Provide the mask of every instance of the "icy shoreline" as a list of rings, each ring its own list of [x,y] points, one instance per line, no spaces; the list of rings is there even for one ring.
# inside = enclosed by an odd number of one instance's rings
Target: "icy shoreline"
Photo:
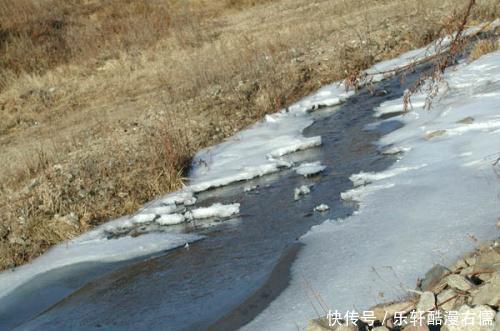
[[[319,108],[341,104],[355,92],[347,91],[341,81],[324,87],[293,105],[275,114],[266,116],[265,120],[237,134],[225,142],[202,151],[195,156],[189,185],[184,189],[153,201],[133,215],[108,222],[85,234],[55,247],[31,263],[12,270],[0,273],[0,298],[5,296],[17,287],[39,274],[64,266],[82,262],[95,261],[116,261],[129,259],[171,249],[199,239],[200,236],[174,233],[152,233],[136,237],[126,236],[115,239],[110,239],[109,233],[127,231],[136,227],[155,223],[159,226],[171,226],[185,222],[194,214],[188,209],[196,203],[196,193],[235,182],[247,180],[296,166],[286,156],[291,153],[321,145],[321,137],[305,138],[301,132],[313,122],[309,112]],[[366,72],[373,75],[376,71],[395,69],[433,54],[436,50],[433,45],[403,54],[397,58],[377,64]],[[211,206],[218,210],[205,210],[201,213],[224,217],[238,213],[234,204],[225,206]],[[373,76],[375,82],[391,75]]]
[[[350,178],[356,187],[342,196],[347,199],[360,201],[360,210],[345,220],[330,220],[312,228],[301,240],[305,246],[292,268],[292,281],[290,286],[244,330],[288,330],[306,325],[308,320],[318,317],[314,311],[322,311],[316,299],[306,288],[313,288],[330,309],[342,311],[365,309],[381,301],[381,292],[385,301],[404,296],[414,287],[418,277],[435,263],[449,264],[475,245],[475,240],[491,240],[499,236],[495,221],[500,212],[498,175],[500,166],[494,161],[500,157],[500,116],[497,111],[500,100],[500,52],[497,51],[469,64],[463,63],[445,73],[446,85],[441,87],[441,92],[430,112],[416,107],[408,115],[394,118],[404,123],[403,127],[383,137],[378,143],[381,153],[392,149],[404,152],[397,163],[382,173],[361,173]],[[382,104],[377,113],[397,112],[402,110],[402,99]],[[416,100],[426,97],[420,94]]]

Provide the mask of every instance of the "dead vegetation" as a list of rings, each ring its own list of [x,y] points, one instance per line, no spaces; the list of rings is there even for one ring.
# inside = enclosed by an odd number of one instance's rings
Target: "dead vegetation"
[[[289,104],[324,84],[344,78],[349,72],[362,70],[373,63],[427,43],[441,34],[442,19],[465,1],[364,0],[362,4],[353,1],[255,0],[242,1],[164,0],[139,1],[98,0],[3,0],[0,5],[0,151],[2,160],[0,174],[0,269],[16,266],[31,260],[51,246],[76,235],[113,217],[132,212],[146,201],[180,186],[191,157],[199,149],[218,142],[269,113]],[[498,17],[498,6],[495,0],[482,0],[471,12],[471,22]]]

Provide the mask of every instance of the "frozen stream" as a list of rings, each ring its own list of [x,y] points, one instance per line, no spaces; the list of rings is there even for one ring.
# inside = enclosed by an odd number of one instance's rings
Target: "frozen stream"
[[[399,121],[386,121],[379,131],[367,131],[362,128],[373,120],[373,110],[385,101],[401,97],[405,86],[411,83],[418,75],[407,76],[403,87],[398,77],[378,83],[373,95],[365,89],[350,98],[343,105],[314,112],[315,123],[304,131],[305,136],[322,136],[322,146],[295,153],[291,157],[296,161],[319,161],[327,167],[322,173],[309,177],[300,176],[292,169],[201,193],[196,206],[208,206],[216,202],[241,204],[239,217],[221,222],[210,220],[197,222],[195,227],[176,229],[204,235],[204,239],[191,244],[189,248],[182,247],[165,253],[129,261],[112,263],[84,263],[47,272],[18,288],[0,300],[0,329],[10,328],[55,330],[72,329],[112,329],[121,330],[136,329],[189,330],[209,328],[216,329],[235,329],[249,322],[259,313],[287,286],[289,279],[289,268],[301,246],[296,240],[311,228],[327,219],[345,218],[351,214],[356,206],[341,201],[340,194],[353,186],[348,176],[363,171],[380,171],[393,164],[393,157],[380,155],[373,144],[381,135],[399,127]],[[303,185],[312,185],[311,193],[294,201],[294,189]],[[324,212],[312,211],[323,202],[331,208]],[[249,192],[244,187],[258,186]]]

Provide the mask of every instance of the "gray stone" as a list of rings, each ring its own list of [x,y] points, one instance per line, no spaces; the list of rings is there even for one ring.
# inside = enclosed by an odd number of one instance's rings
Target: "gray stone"
[[[358,327],[352,324],[344,325],[340,325],[336,324],[336,325],[330,327],[327,319],[325,318],[320,318],[322,319],[318,319],[310,321],[307,326],[307,331],[358,331]]]
[[[465,257],[465,261],[469,266],[477,264],[476,263],[477,259],[475,255],[474,254],[470,254],[470,255]]]
[[[427,325],[419,325],[415,326],[413,325],[408,325],[401,330],[406,331],[429,331],[429,329]]]
[[[490,315],[492,319],[492,321],[495,316],[496,312],[489,307],[483,305],[472,308],[466,305],[462,305],[458,311],[458,318],[457,325],[450,325],[450,323],[445,323],[441,329],[443,331],[494,331],[495,326],[495,322],[492,322],[492,325],[481,325],[480,321],[485,321],[485,316]],[[467,324],[465,318],[470,318],[473,323]]]
[[[462,291],[469,291],[474,285],[464,277],[460,275],[454,274],[450,274],[452,275],[447,276],[444,281],[448,284],[449,287]]]
[[[474,268],[477,266],[469,266],[465,268],[460,271],[460,275],[464,276],[472,274],[474,272]]]
[[[369,311],[374,311],[375,320],[382,321],[386,318],[392,317],[397,312],[408,312],[413,309],[415,305],[413,301],[410,300],[406,301],[384,304],[380,304],[370,308]],[[366,319],[364,322],[367,323]]]
[[[437,303],[438,307],[446,311],[448,311],[452,310],[457,300],[457,294],[454,290],[450,289],[446,289],[441,292],[437,295]]]
[[[438,264],[433,267],[425,274],[424,278],[421,282],[420,287],[423,291],[429,291],[433,289],[436,285],[438,285],[443,277],[451,273],[451,271],[447,268],[443,266]]]
[[[483,305],[485,304],[494,306],[498,306],[500,302],[500,274],[495,274],[491,279],[478,288],[478,291],[473,295],[472,302],[473,305]]]
[[[500,262],[500,253],[495,249],[489,249],[478,256],[477,260],[477,264],[489,264],[491,265]]]
[[[452,269],[455,270],[460,270],[465,268],[469,266],[468,265],[463,258],[459,258],[455,263]]]
[[[467,117],[466,117],[456,122],[456,123],[461,124],[470,124],[474,122],[474,118],[473,118],[469,116]]]
[[[422,294],[416,307],[417,312],[426,312],[435,308],[435,297],[433,292],[428,291],[423,293]]]

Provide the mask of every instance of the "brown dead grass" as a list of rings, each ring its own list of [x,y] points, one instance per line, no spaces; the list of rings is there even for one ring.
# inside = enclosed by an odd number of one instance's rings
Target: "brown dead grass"
[[[500,49],[500,40],[491,38],[491,39],[482,40],[478,40],[474,45],[471,51],[469,56],[469,60],[475,60],[482,56],[483,55]]]
[[[154,197],[180,187],[191,157],[199,149],[218,142],[269,113],[293,102],[322,85],[345,77],[345,73],[365,68],[373,63],[427,43],[439,35],[442,19],[467,1],[409,0],[386,1],[374,0],[353,1],[347,0],[250,0],[246,1],[160,0],[140,1],[98,0],[7,0],[0,2],[0,148],[2,162],[0,172],[0,269],[16,266],[31,260],[53,245],[76,235],[111,218],[131,212]],[[480,1],[472,16],[478,20],[498,17],[498,6],[494,0]]]

